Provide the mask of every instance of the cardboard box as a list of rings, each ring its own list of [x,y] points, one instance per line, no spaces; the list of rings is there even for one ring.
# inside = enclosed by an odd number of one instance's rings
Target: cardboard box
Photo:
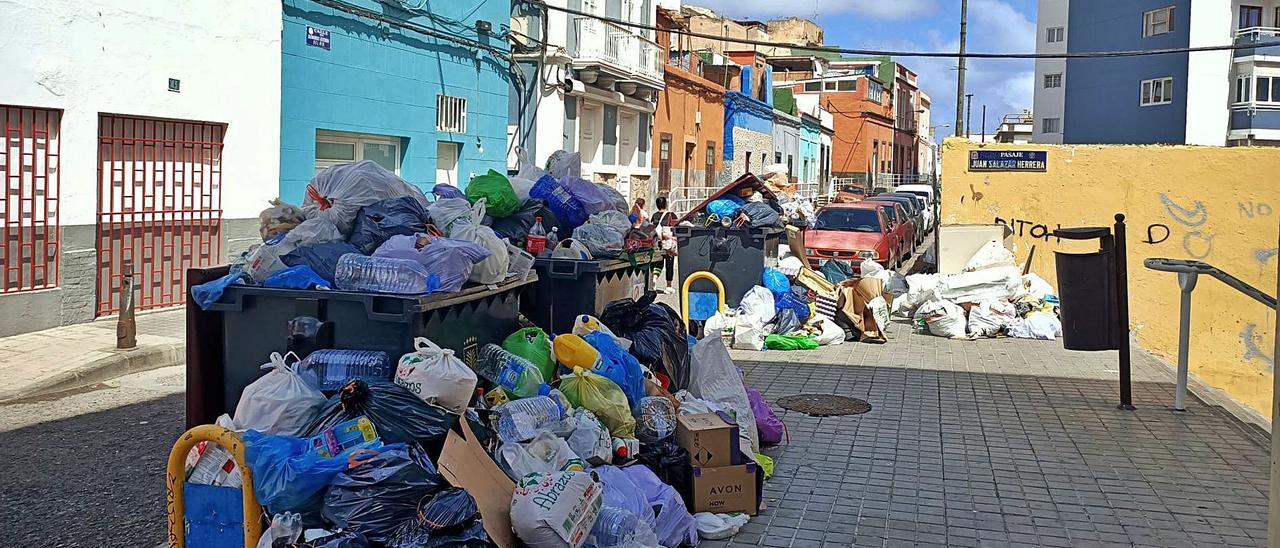
[[[689,452],[691,461],[694,466],[709,467],[717,467],[734,465],[742,463],[739,436],[739,428],[733,420],[722,413],[707,413],[692,415],[679,415],[676,437],[677,444]]]
[[[694,467],[692,485],[693,512],[703,512],[726,513],[740,512],[752,515],[757,514],[760,498],[759,483],[762,479],[757,476],[762,475],[757,464],[750,462],[740,465],[717,467]]]
[[[465,418],[459,421],[463,436],[453,430],[449,431],[442,451],[438,460],[438,467],[441,474],[452,486],[466,489],[475,499],[482,518],[484,527],[493,542],[501,548],[514,548],[520,545],[512,529],[510,514],[511,502],[516,485],[497,465],[477,440]]]

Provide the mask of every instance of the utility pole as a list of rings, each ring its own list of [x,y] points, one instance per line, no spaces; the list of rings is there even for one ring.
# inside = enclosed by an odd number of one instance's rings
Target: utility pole
[[[970,137],[971,103],[973,94],[968,94],[964,96],[965,101],[964,116],[964,123],[963,125],[966,139]]]
[[[967,125],[962,115],[966,88],[965,84],[966,70],[966,59],[967,15],[967,0],[961,0],[959,47],[957,85],[955,130],[953,135],[960,136],[963,132],[967,137]]]
[[[982,131],[982,142],[985,143],[986,135],[987,135],[986,130],[986,106],[985,103],[982,107],[982,125],[981,123]]]

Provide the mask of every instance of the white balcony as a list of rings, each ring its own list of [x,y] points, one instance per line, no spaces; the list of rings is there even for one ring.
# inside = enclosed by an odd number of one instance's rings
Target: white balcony
[[[1234,57],[1238,59],[1251,56],[1271,57],[1280,56],[1280,28],[1268,27],[1252,27],[1240,29],[1236,32],[1235,42],[1236,46],[1246,46],[1235,50]]]
[[[580,69],[597,68],[608,74],[601,75],[619,82],[640,84],[656,89],[663,88],[663,74],[664,52],[657,43],[620,26],[590,17],[577,17],[573,29],[576,38],[574,50],[570,52],[574,59],[574,67]]]

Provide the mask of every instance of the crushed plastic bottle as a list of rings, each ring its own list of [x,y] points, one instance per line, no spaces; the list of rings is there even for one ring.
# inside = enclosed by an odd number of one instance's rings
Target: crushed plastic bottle
[[[395,258],[366,256],[355,253],[347,253],[340,258],[335,269],[335,283],[342,290],[414,295],[431,293],[440,288],[440,282],[437,276],[429,273],[423,265],[415,261]]]
[[[545,396],[536,396],[509,402],[498,407],[493,411],[498,414],[497,425],[499,438],[505,443],[515,443],[527,441],[534,438],[541,432],[550,429],[564,418],[565,410],[552,398]]]
[[[648,444],[655,444],[673,435],[676,429],[676,411],[674,405],[664,396],[645,396],[640,401],[640,415],[637,422],[636,435],[641,442]]]
[[[591,532],[589,544],[593,545],[599,548],[624,548],[650,546],[658,546],[658,540],[655,532],[650,524],[642,520],[631,511],[626,509],[612,506],[604,506],[600,511]]]
[[[477,374],[503,389],[508,396],[516,399],[530,397],[538,394],[540,385],[544,382],[541,372],[531,362],[504,349],[498,345],[490,343],[481,348],[475,367]]]
[[[304,375],[309,375],[315,380],[318,387],[324,391],[336,391],[353,379],[389,381],[395,372],[387,354],[381,351],[373,351],[338,349],[322,349],[312,353],[300,363],[300,369]]]

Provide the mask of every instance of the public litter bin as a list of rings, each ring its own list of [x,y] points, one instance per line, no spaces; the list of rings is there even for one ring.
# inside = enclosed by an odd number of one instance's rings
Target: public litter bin
[[[427,337],[443,348],[452,349],[466,364],[474,366],[480,348],[489,343],[499,343],[518,328],[521,289],[538,281],[534,274],[525,279],[508,281],[491,290],[485,286],[470,287],[455,293],[412,296],[340,291],[298,290],[232,285],[205,311],[188,298],[187,311],[187,426],[213,423],[218,415],[233,412],[245,387],[266,372],[259,369],[273,352],[284,352],[289,344],[288,322],[297,317],[313,317],[323,322],[333,348],[384,351],[393,362],[413,349],[414,337]],[[188,294],[191,286],[226,275],[227,266],[187,270]]]
[[[678,242],[678,266],[681,282],[689,274],[700,271],[709,271],[718,277],[724,285],[727,306],[731,308],[737,307],[741,299],[753,286],[762,285],[764,267],[776,267],[778,262],[778,249],[785,230],[781,228],[737,228],[677,226],[672,228]],[[709,291],[695,287],[691,291]]]
[[[1061,229],[1055,231],[1055,235],[1064,239],[1083,240],[1099,239],[1099,251],[1086,253],[1069,253],[1055,250],[1055,262],[1060,302],[1059,306],[1063,332],[1063,344],[1065,349],[1089,351],[1118,349],[1120,330],[1118,324],[1115,242],[1110,229],[1103,227]]]
[[[589,260],[538,258],[533,264],[539,280],[530,286],[521,300],[521,312],[532,322],[550,334],[569,333],[577,315],[587,313],[599,315],[608,302],[629,297],[637,300],[650,289],[653,266],[661,264],[664,255],[659,251],[637,253],[634,258],[624,257],[615,259]]]

